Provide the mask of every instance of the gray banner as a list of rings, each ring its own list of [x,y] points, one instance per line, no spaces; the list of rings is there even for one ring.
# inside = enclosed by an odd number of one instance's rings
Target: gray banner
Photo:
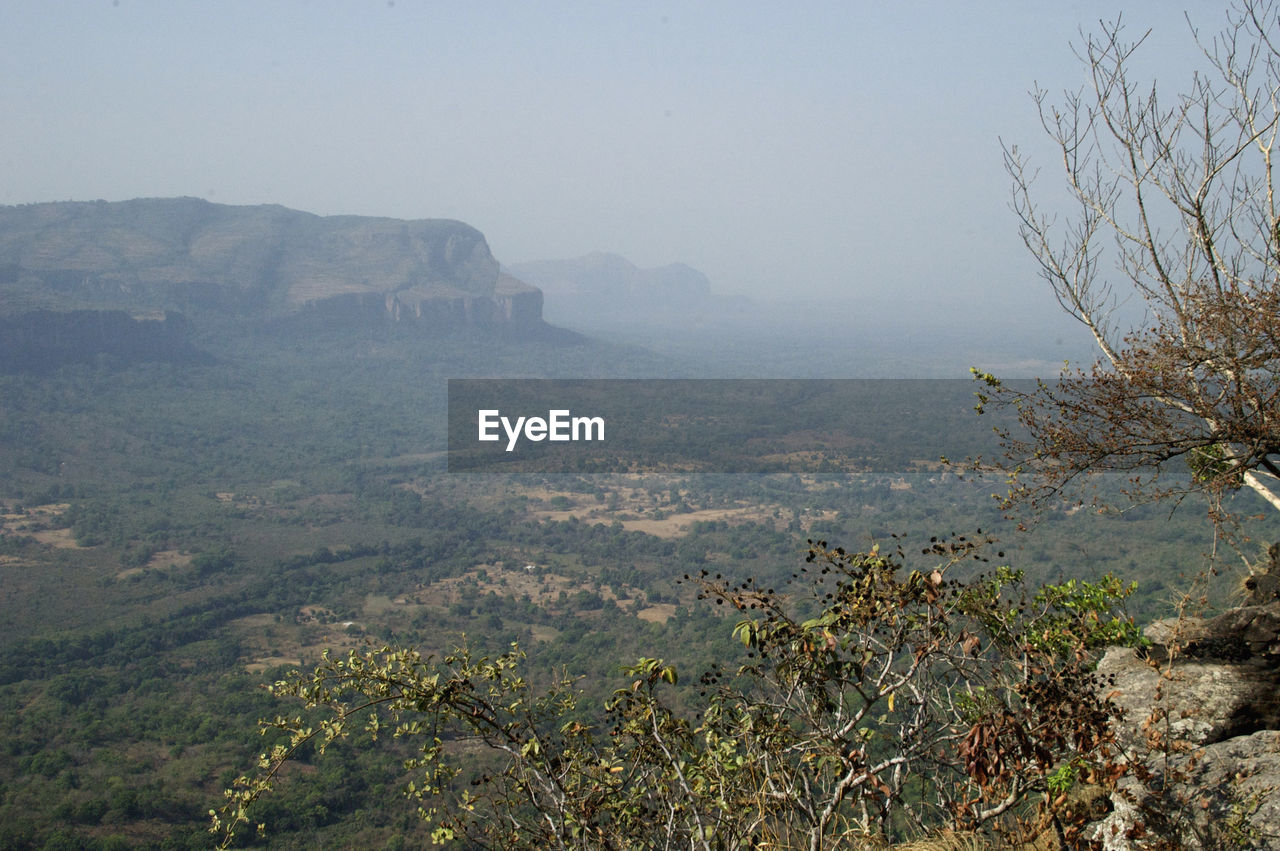
[[[992,414],[975,414],[977,384],[970,380],[808,380],[772,379],[606,380],[449,379],[449,471],[454,472],[749,472],[916,472],[936,467],[943,456],[953,460],[998,454]]]

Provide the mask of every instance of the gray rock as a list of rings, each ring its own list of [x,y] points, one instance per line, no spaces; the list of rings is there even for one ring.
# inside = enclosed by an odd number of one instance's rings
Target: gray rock
[[[1272,544],[1268,551],[1269,557],[1269,563],[1264,571],[1249,576],[1244,582],[1249,604],[1263,604],[1280,599],[1280,543]]]
[[[1280,849],[1280,731],[1264,730],[1176,754],[1168,760],[1149,760],[1146,765],[1151,772],[1145,783],[1132,776],[1125,778],[1112,798],[1112,811],[1085,834],[1111,851],[1149,847],[1143,840],[1158,836],[1189,849],[1212,848],[1247,848]]]
[[[1161,666],[1127,648],[1110,648],[1099,664],[1097,671],[1105,690],[1124,711],[1126,720],[1117,732],[1121,745],[1139,749],[1152,733],[1172,737],[1194,745],[1209,744],[1262,729],[1280,729],[1280,670],[1262,666],[1229,662],[1196,660]],[[1151,719],[1166,714],[1167,726],[1151,726]]]
[[[1280,848],[1280,601],[1271,600],[1235,608],[1216,617],[1158,621],[1143,631],[1153,645],[1141,651],[1111,647],[1097,665],[1100,687],[1124,712],[1115,734],[1132,768],[1112,797],[1112,810],[1085,833],[1088,837],[1113,850],[1158,847],[1153,838],[1185,848]],[[1259,581],[1255,597],[1268,593],[1269,584]]]

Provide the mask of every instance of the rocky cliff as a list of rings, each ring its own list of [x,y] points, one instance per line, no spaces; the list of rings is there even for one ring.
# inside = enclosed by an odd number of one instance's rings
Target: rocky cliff
[[[0,315],[11,316],[37,310],[179,311],[191,317],[214,314],[270,319],[313,313],[354,321],[414,322],[434,327],[458,324],[541,325],[541,292],[502,274],[481,232],[463,223],[449,220],[403,220],[350,216],[322,217],[277,206],[236,207],[183,198],[119,202],[55,203],[0,208]]]
[[[1272,546],[1270,569],[1248,579],[1246,604],[1211,618],[1186,617],[1155,622],[1143,632],[1151,645],[1143,649],[1111,648],[1100,662],[1096,674],[1124,714],[1115,732],[1132,768],[1111,797],[1110,813],[1095,825],[1091,835],[1105,849],[1147,848],[1157,835],[1183,848],[1243,847],[1280,849],[1280,546]]]

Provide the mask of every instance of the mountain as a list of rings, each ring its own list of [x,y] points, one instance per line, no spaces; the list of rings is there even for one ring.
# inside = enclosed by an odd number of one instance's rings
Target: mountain
[[[532,261],[510,267],[515,274],[527,280],[536,282],[549,295],[655,302],[669,299],[682,302],[695,301],[710,297],[710,283],[702,273],[682,263],[675,263],[652,269],[641,269],[620,255],[598,252],[574,259]]]
[[[452,220],[406,220],[353,216],[319,216],[278,206],[227,206],[192,198],[69,202],[0,207],[0,317],[13,321],[32,312],[119,311],[132,316],[177,311],[191,319],[236,317],[266,320],[319,316],[329,321],[414,323],[433,329],[462,325],[541,327],[542,293],[502,272],[480,231]]]
[[[617,322],[681,326],[717,322],[743,312],[748,303],[743,299],[714,295],[706,275],[680,262],[642,270],[624,257],[608,253],[593,253],[579,258],[535,261],[511,265],[509,270],[519,278],[537,286],[545,293],[548,320],[589,328],[601,328]]]

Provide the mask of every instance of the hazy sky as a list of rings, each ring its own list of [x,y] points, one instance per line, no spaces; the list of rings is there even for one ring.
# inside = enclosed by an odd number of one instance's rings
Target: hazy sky
[[[1010,213],[999,139],[1035,148],[1041,136],[1027,91],[1036,81],[1055,91],[1084,81],[1069,43],[1122,8],[1134,32],[1152,26],[1151,56],[1162,83],[1179,84],[1196,55],[1180,10],[1168,2],[659,2],[189,2],[8,0],[0,29],[0,203],[191,195],[229,204],[275,203],[316,213],[458,218],[480,228],[504,264],[612,250],[645,267],[681,260],[706,272],[717,291],[755,295],[779,288],[820,296],[925,295],[943,306],[990,305],[1010,297],[1024,309],[1049,308]],[[1212,31],[1223,21],[1224,4],[1192,4],[1191,17]]]

